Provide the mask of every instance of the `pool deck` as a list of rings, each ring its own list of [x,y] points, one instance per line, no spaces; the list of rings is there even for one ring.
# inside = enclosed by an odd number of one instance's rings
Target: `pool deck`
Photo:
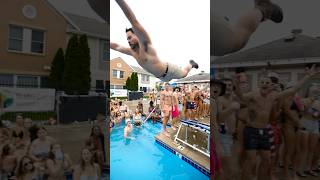
[[[183,148],[182,150],[178,148],[181,145],[174,142],[174,137],[177,131],[175,131],[171,128],[168,128],[169,131],[171,135],[171,137],[168,137],[164,135],[161,133],[157,134],[155,137],[156,140],[160,141],[165,144],[172,148],[177,152],[187,157],[193,161],[200,165],[208,170],[210,170],[210,158],[196,151],[189,147],[184,146],[184,150]]]

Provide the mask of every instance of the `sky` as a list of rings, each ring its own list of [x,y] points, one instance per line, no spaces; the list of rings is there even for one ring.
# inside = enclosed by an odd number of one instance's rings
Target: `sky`
[[[210,70],[210,0],[163,0],[159,1],[149,0],[127,0],[127,2],[135,14],[138,20],[150,35],[153,45],[155,48],[160,59],[166,62],[170,62],[183,67],[188,64],[190,59],[194,59],[199,65],[199,69],[194,69],[188,74],[191,75],[196,74],[202,71],[209,72]],[[110,41],[126,46],[128,46],[126,38],[125,29],[131,27],[130,23],[114,0],[110,0]],[[130,65],[138,66],[138,64],[134,58],[111,50],[110,55],[110,59],[120,57],[126,61]]]
[[[61,11],[63,11],[78,15],[92,18],[96,19],[100,21],[104,22],[92,9],[88,3],[87,0],[48,0],[48,1]]]
[[[278,4],[282,7],[284,14],[284,21],[280,24],[276,24],[270,21],[262,23],[256,31],[252,36],[248,44],[243,50],[249,48],[269,42],[290,35],[292,29],[303,29],[303,34],[311,36],[320,36],[320,24],[318,18],[320,17],[320,13],[319,9],[320,5],[320,0],[306,0],[308,1],[300,0],[271,0]],[[227,16],[229,19],[231,24],[234,24],[241,14],[253,8],[254,0],[215,0],[211,3],[213,11],[214,11],[221,16]]]

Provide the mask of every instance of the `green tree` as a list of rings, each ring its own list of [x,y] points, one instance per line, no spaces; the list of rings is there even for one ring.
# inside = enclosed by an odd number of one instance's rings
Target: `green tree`
[[[132,78],[128,77],[125,84],[127,90],[131,90],[130,83],[131,79]]]
[[[90,49],[88,43],[87,37],[84,33],[84,35],[81,35],[79,39],[79,51],[81,52],[81,56],[78,62],[81,64],[79,64],[80,68],[79,71],[81,72],[79,75],[79,79],[81,79],[82,84],[80,88],[80,94],[88,94],[89,91],[91,86],[91,81],[90,62],[91,59],[90,54]]]
[[[134,91],[138,91],[138,77],[137,73],[133,73],[134,80],[133,83],[133,88],[132,86],[133,90]]]
[[[49,78],[49,87],[58,90],[62,90],[63,88],[63,83],[64,65],[65,61],[64,58],[64,53],[62,48],[59,48],[55,55],[55,56],[51,64],[51,69],[50,74],[48,80]]]
[[[78,37],[77,35],[73,35],[69,40],[65,56],[65,65],[63,79],[63,87],[66,94],[71,94],[69,95],[76,94],[80,94],[81,90],[82,82],[81,75],[81,63],[78,62],[81,58],[82,54],[79,47]]]

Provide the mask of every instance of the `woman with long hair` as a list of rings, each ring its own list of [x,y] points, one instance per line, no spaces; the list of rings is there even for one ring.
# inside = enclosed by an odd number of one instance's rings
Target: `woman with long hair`
[[[89,149],[93,154],[93,158],[94,162],[98,163],[101,169],[103,168],[103,164],[105,160],[105,144],[104,135],[101,130],[101,129],[98,125],[94,125],[96,126],[93,126],[91,132],[90,137],[86,144]]]
[[[27,156],[23,156],[20,161],[17,171],[16,176],[17,180],[42,180],[42,174],[39,168],[40,167],[37,167],[31,157]]]
[[[10,179],[14,177],[15,175],[15,171],[17,167],[18,163],[18,158],[14,155],[15,149],[13,145],[11,144],[7,144],[3,147],[0,161],[0,169],[2,176],[0,176],[0,179],[5,178]]]
[[[49,156],[47,160],[45,165],[47,170],[47,180],[63,180],[67,179],[64,177],[71,174],[71,166],[72,164],[69,155],[64,153],[62,149],[60,144],[52,144],[50,149]]]
[[[98,164],[94,163],[93,154],[88,148],[84,148],[81,152],[81,161],[79,165],[75,166],[73,175],[73,179],[76,180],[100,180],[101,172]]]
[[[54,139],[48,136],[47,135],[47,131],[44,127],[40,127],[37,132],[37,139],[34,140],[31,145],[29,150],[29,154],[32,159],[37,162],[45,162],[45,160],[49,157],[49,153],[52,145],[54,143]]]

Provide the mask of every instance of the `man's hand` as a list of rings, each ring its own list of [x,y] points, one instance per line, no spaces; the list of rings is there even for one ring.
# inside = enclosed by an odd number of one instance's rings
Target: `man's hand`
[[[311,68],[306,67],[306,74],[310,76],[311,77],[312,77],[319,74],[320,72],[318,69],[317,71],[316,64],[313,64]]]

